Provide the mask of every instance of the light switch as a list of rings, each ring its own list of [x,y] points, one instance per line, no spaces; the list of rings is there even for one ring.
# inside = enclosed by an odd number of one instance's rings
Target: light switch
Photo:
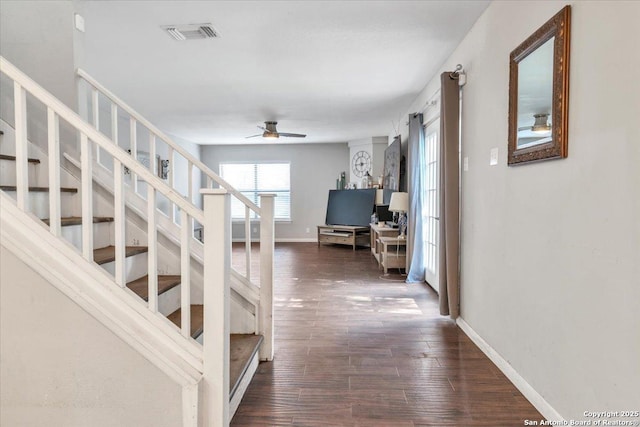
[[[490,165],[497,165],[498,163],[498,149],[497,147],[490,149]]]
[[[469,168],[469,164],[468,157],[464,157],[463,160],[463,171],[468,171]]]

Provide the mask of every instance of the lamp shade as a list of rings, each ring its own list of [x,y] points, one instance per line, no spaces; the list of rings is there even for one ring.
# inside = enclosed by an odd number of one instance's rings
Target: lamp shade
[[[404,192],[395,192],[391,194],[390,204],[388,210],[392,212],[407,212],[408,208],[408,193]]]

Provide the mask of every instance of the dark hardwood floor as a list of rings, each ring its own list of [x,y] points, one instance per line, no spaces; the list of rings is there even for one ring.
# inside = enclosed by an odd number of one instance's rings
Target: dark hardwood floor
[[[509,381],[450,319],[439,315],[436,294],[427,285],[407,284],[397,270],[385,277],[367,248],[354,251],[348,246],[320,246],[306,243],[276,244],[275,311],[276,344],[274,361],[261,364],[232,421],[231,426],[365,426],[369,427],[440,426],[522,426],[525,419],[541,420],[541,416]]]

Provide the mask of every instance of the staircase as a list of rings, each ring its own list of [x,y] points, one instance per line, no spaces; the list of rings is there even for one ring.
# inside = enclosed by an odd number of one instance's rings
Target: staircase
[[[183,426],[227,426],[260,360],[273,359],[273,195],[264,195],[259,208],[84,72],[78,73],[90,86],[92,124],[88,123],[0,56],[1,77],[13,80],[13,125],[3,117],[0,150],[1,243],[182,386]],[[252,276],[250,232],[245,240],[244,272],[231,268],[231,231],[230,204],[232,198],[246,206],[245,226],[248,231],[252,217],[260,218],[261,238],[258,283]],[[27,95],[46,109],[47,149],[28,139]],[[166,181],[158,176],[160,166],[154,161],[144,164],[138,160],[139,127],[144,127],[151,160],[161,151],[169,158],[169,173]],[[177,156],[187,163],[189,190],[184,195],[174,186]],[[204,210],[197,208],[192,182],[195,168],[206,178],[207,188],[203,189]],[[111,114],[110,138],[100,132],[100,101],[108,100]],[[118,124],[122,112],[127,114],[130,127],[128,146],[118,143]],[[204,243],[194,237],[195,225],[203,230]],[[62,143],[62,133],[76,137],[70,144]],[[79,152],[73,153],[74,144],[80,146]]]

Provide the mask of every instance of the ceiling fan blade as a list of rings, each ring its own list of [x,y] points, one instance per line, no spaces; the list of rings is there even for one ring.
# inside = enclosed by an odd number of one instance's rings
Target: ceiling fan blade
[[[257,137],[260,137],[264,135],[262,134],[258,134],[254,135],[245,137],[245,139]]]
[[[299,137],[301,138],[306,137],[306,134],[302,134],[290,133],[279,132],[279,135],[283,137]]]
[[[258,125],[257,128],[263,131],[267,131],[267,128],[266,128],[262,126]]]

